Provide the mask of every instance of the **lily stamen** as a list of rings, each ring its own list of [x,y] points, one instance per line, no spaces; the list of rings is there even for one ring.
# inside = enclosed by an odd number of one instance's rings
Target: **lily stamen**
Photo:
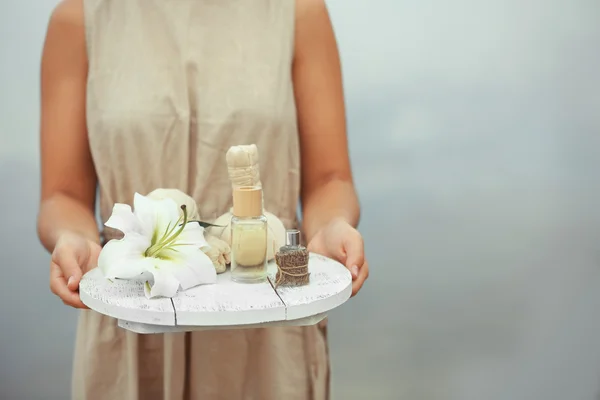
[[[166,249],[170,248],[170,246],[184,230],[187,223],[187,210],[185,205],[182,205],[181,208],[183,212],[183,222],[176,231],[172,233],[174,229],[179,225],[174,223],[173,227],[167,231],[160,240],[158,240],[156,244],[147,249],[145,253],[146,257],[153,257],[162,251]],[[181,216],[178,221],[178,223],[181,219]]]

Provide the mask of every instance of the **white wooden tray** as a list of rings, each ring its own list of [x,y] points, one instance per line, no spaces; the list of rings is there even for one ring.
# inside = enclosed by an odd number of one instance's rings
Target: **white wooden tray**
[[[143,282],[132,280],[109,280],[105,278],[97,267],[85,274],[80,283],[80,296],[83,303],[91,309],[119,320],[119,327],[139,333],[161,333],[213,329],[227,329],[284,326],[295,326],[316,324],[327,316],[327,312],[341,305],[350,298],[352,280],[350,272],[341,263],[311,252],[309,259],[310,282],[307,286],[274,288],[277,267],[274,262],[269,263],[269,279],[265,282],[253,284],[244,284],[233,282],[228,271],[218,275],[216,284],[198,286],[178,293],[175,297],[148,299],[144,296]]]

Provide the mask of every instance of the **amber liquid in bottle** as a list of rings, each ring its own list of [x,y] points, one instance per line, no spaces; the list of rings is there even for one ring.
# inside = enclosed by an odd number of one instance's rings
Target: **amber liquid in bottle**
[[[231,262],[231,275],[233,280],[237,282],[249,283],[265,281],[267,275],[267,262],[266,258],[267,248],[267,219],[263,215],[256,217],[244,218],[233,216],[231,227],[232,231]]]
[[[234,203],[231,227],[231,277],[233,281],[243,283],[255,283],[265,281],[267,277],[267,219],[262,212],[262,190],[257,187],[241,187],[234,189]]]

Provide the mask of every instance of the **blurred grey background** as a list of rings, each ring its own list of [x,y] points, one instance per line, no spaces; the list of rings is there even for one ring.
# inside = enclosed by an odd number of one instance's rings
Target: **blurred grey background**
[[[361,294],[331,315],[330,322],[334,399],[489,400],[594,400],[600,398],[600,172],[600,3],[596,0],[514,0],[478,1],[328,0],[343,59],[353,166],[364,210],[361,225],[373,274]],[[76,313],[51,295],[47,285],[49,257],[37,242],[35,227],[39,186],[38,137],[39,103],[39,58],[48,17],[57,0],[0,1],[0,248],[2,274],[0,296],[0,399],[54,400],[68,398]]]

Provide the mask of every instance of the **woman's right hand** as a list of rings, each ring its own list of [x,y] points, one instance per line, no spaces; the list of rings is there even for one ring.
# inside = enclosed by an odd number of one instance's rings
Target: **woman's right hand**
[[[50,274],[50,286],[52,293],[60,297],[64,304],[77,308],[88,308],[81,302],[78,290],[80,280],[84,273],[96,266],[101,247],[98,243],[94,242],[79,234],[68,232],[60,235],[51,257]]]

